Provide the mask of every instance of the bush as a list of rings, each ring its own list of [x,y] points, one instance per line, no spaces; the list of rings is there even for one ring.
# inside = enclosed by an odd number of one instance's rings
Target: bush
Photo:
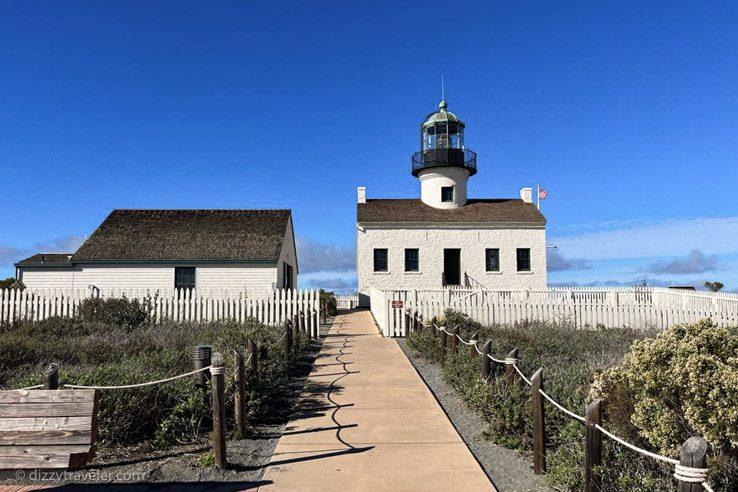
[[[718,328],[709,319],[695,324],[675,325],[651,339],[635,342],[621,365],[600,375],[593,386],[592,395],[605,401],[608,423],[620,433],[656,449],[659,453],[677,458],[683,442],[693,435],[704,437],[711,446],[710,465],[712,483],[726,490],[738,490],[738,366],[738,328]]]
[[[267,327],[252,318],[244,322],[226,321],[203,323],[187,323],[165,322],[157,325],[139,324],[135,315],[119,325],[76,319],[52,318],[39,322],[18,322],[5,326],[0,334],[0,384],[12,387],[34,386],[42,381],[43,368],[51,362],[60,366],[59,384],[116,386],[162,379],[193,370],[192,351],[197,344],[206,343],[225,356],[226,374],[233,374],[233,349],[243,350],[250,338],[261,348],[258,374],[246,373],[247,416],[253,421],[265,419],[285,410],[284,404],[290,373],[284,361],[280,339],[284,331],[282,327]],[[130,389],[101,390],[98,444],[129,444],[147,440],[159,447],[196,440],[202,433],[202,422],[207,422],[210,414],[209,394],[196,387],[194,377],[187,377],[167,383]],[[293,360],[299,357],[307,345],[306,337],[295,334]],[[232,402],[234,390],[232,379],[227,377],[226,401]],[[135,313],[135,301],[115,312]],[[233,422],[233,404],[226,406],[226,416],[229,423]],[[96,316],[100,312],[89,308]]]
[[[327,307],[327,316],[335,316],[337,313],[337,303],[334,292],[329,292],[321,289],[319,293],[321,303],[325,302]]]
[[[105,299],[97,298],[92,298],[86,299],[80,304],[77,316],[81,321],[87,321],[104,323],[116,326],[130,328],[135,328],[149,321],[152,310],[152,300],[149,298],[145,299],[143,303],[136,299],[130,300],[124,297],[120,298],[109,298]]]
[[[479,333],[479,345],[491,341],[493,357],[504,358],[512,348],[519,348],[519,366],[524,373],[530,375],[539,368],[543,368],[545,391],[566,407],[580,414],[584,414],[594,373],[619,365],[632,343],[651,334],[628,329],[578,329],[566,324],[548,324],[537,322],[518,323],[513,325],[484,327],[461,313],[448,311],[436,322],[449,328],[460,325],[461,336],[468,341],[474,333]],[[527,453],[532,449],[532,410],[529,387],[519,380],[512,386],[507,385],[504,365],[493,363],[491,379],[486,384],[480,377],[480,358],[469,356],[467,349],[447,358],[443,367],[445,379],[459,394],[470,408],[478,412],[486,422],[485,437],[495,443]],[[583,482],[583,426],[547,404],[546,423],[549,482],[555,490],[581,490]],[[603,463],[608,463],[602,489],[651,491],[668,489],[672,485],[669,472],[629,451],[604,443]],[[414,334],[407,340],[410,347],[431,360],[439,361],[439,341],[427,329],[421,334]]]

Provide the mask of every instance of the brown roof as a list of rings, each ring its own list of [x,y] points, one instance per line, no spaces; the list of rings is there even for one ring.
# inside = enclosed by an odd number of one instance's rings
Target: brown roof
[[[69,259],[72,257],[73,253],[39,253],[18,262],[14,265],[19,266],[33,265],[38,266],[44,265],[51,266],[59,266],[69,264]]]
[[[545,225],[546,220],[536,206],[530,203],[526,203],[519,199],[470,199],[465,206],[455,209],[438,209],[427,205],[417,199],[368,199],[365,204],[357,204],[357,222],[362,223],[471,223],[528,224]]]
[[[290,210],[114,210],[72,257],[72,262],[93,261],[223,261],[276,262],[279,258],[288,223],[291,215]]]

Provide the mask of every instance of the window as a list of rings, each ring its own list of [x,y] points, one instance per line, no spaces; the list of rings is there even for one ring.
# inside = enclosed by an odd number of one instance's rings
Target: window
[[[405,272],[419,272],[419,249],[405,249]]]
[[[196,280],[196,269],[193,267],[175,267],[175,289],[194,289],[196,285],[195,278]]]
[[[450,186],[452,187],[442,187],[441,190],[441,201],[444,202],[453,202],[454,188],[454,187]]]
[[[282,287],[286,289],[293,289],[293,270],[292,266],[285,262],[283,265],[283,276]]]
[[[530,250],[529,248],[517,248],[517,271],[520,272],[527,271],[531,271]]]
[[[495,248],[493,249],[485,249],[485,254],[486,272],[500,272],[499,249]]]
[[[388,249],[374,249],[374,272],[388,272]]]

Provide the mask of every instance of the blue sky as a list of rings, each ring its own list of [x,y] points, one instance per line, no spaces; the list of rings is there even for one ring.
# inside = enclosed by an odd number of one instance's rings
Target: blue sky
[[[479,153],[479,173],[470,180],[470,197],[515,197],[520,187],[540,183],[551,193],[543,205],[552,249],[550,282],[611,282],[691,283],[714,279],[738,289],[738,211],[734,190],[738,177],[738,7],[732,2],[244,2],[3,2],[0,20],[0,208],[0,275],[13,275],[13,261],[39,250],[71,250],[114,208],[292,208],[299,241],[302,285],[350,289],[354,281],[355,187],[366,185],[369,197],[417,197],[420,187],[410,173],[409,157],[418,145],[418,123],[437,106],[441,73],[445,75],[448,106],[467,122],[466,144]]]

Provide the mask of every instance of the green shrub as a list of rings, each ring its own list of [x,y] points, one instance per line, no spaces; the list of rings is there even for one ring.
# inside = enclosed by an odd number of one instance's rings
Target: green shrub
[[[321,289],[319,293],[321,303],[326,303],[327,307],[327,316],[335,316],[337,313],[337,303],[335,295],[333,292],[329,292]]]
[[[479,333],[479,346],[490,340],[493,356],[502,360],[514,347],[519,349],[519,368],[528,375],[542,367],[545,391],[566,407],[580,414],[584,412],[594,374],[619,364],[633,342],[653,333],[624,329],[577,329],[565,323],[552,325],[538,322],[517,323],[513,325],[484,327],[461,313],[447,311],[436,323],[450,328],[459,325],[462,337],[467,340],[475,333]],[[481,379],[481,360],[468,354],[464,345],[460,353],[447,358],[443,368],[446,381],[455,389],[470,408],[478,412],[486,422],[485,437],[495,443],[528,453],[532,448],[532,409],[529,386],[517,378],[514,385],[508,386],[504,373],[505,365],[493,363],[491,379],[485,384]],[[545,403],[549,482],[555,490],[581,490],[583,482],[583,425]],[[605,443],[603,463],[616,463],[603,469],[603,490],[632,490],[636,491],[669,490],[672,480],[668,471],[630,451]],[[413,334],[408,340],[408,346],[430,360],[439,361],[439,340],[425,329],[422,334]]]
[[[83,321],[100,322],[122,327],[133,328],[140,326],[150,320],[150,314],[152,311],[152,300],[148,297],[143,303],[136,299],[130,300],[124,297],[120,298],[109,298],[105,299],[97,298],[88,298],[81,302],[78,310],[77,317]]]
[[[691,436],[703,436],[711,446],[711,481],[720,488],[731,490],[738,488],[737,458],[738,454],[738,328],[719,328],[708,320],[699,323],[673,326],[651,339],[635,342],[621,365],[600,375],[593,387],[593,396],[604,399],[608,424],[621,434],[640,441],[663,455],[678,457],[681,444]]]
[[[222,352],[226,363],[226,401],[232,402],[234,390],[232,382],[234,349],[244,350],[250,338],[261,348],[258,374],[247,373],[246,388],[249,417],[252,421],[264,419],[285,410],[284,402],[289,379],[289,368],[284,364],[282,338],[283,327],[268,327],[251,318],[244,322],[224,321],[201,323],[180,323],[168,321],[160,324],[115,324],[79,319],[52,318],[39,322],[16,322],[4,326],[0,332],[0,385],[18,388],[42,383],[43,367],[53,362],[60,367],[59,384],[116,386],[162,379],[193,370],[192,350],[200,343],[210,344],[214,352]],[[99,444],[125,444],[147,441],[158,447],[195,440],[202,432],[201,423],[210,416],[209,397],[196,387],[194,376],[167,383],[130,389],[102,389],[99,411]],[[309,341],[303,336],[295,334],[293,360],[300,357]],[[233,404],[226,405],[226,417],[229,424],[233,423]]]

